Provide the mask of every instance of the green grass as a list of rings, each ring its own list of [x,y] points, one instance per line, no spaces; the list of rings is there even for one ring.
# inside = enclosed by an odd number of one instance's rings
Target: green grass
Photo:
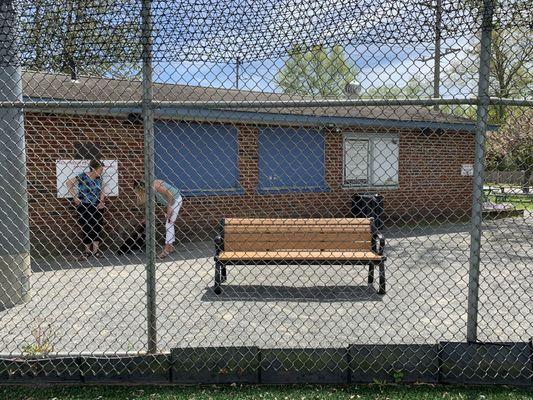
[[[517,210],[524,210],[533,211],[533,197],[506,195],[506,199],[501,202],[504,203],[510,203],[514,205]],[[486,197],[491,203],[496,203],[496,196],[491,194]]]
[[[0,400],[39,400],[43,399],[52,400],[150,400],[200,400],[204,399],[219,400],[247,400],[251,399],[268,400],[338,400],[342,399],[357,400],[476,400],[533,400],[533,390],[501,387],[466,387],[441,385],[437,386],[422,385],[412,386],[377,385],[327,386],[219,386],[200,387],[144,386],[74,386],[50,387],[0,386]]]
[[[514,184],[503,183],[485,182],[484,185],[489,187],[496,188],[504,187],[507,188],[515,188],[520,185]]]

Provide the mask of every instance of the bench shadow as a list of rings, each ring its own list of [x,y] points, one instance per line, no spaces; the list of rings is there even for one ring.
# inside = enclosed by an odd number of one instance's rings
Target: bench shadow
[[[324,286],[302,287],[274,286],[262,285],[228,285],[222,287],[222,293],[218,295],[214,293],[212,288],[208,287],[200,301],[210,302],[225,301],[259,301],[264,302],[287,301],[322,302],[367,301],[381,301],[383,296],[377,294],[375,289],[370,286]]]

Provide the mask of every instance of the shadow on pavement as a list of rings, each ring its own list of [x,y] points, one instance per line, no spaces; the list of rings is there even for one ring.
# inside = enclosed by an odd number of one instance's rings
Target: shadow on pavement
[[[201,300],[206,302],[227,301],[257,301],[266,302],[283,300],[288,301],[324,302],[363,301],[381,301],[383,296],[377,294],[374,288],[369,286],[325,286],[303,287],[276,286],[258,285],[228,285],[222,287],[222,294],[216,295],[210,286],[203,295]]]

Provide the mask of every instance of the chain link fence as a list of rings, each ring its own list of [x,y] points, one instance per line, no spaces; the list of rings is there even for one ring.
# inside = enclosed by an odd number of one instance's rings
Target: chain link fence
[[[219,1],[129,0],[6,0],[0,4],[0,204],[0,380],[199,382],[477,382],[531,385],[533,320],[532,195],[529,189],[533,159],[531,6],[524,0],[419,1],[303,0]],[[484,177],[510,175],[521,170],[520,182],[498,183]]]

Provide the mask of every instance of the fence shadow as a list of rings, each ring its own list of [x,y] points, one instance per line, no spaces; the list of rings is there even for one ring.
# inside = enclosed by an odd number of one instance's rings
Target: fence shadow
[[[104,252],[103,257],[98,259],[93,257],[86,260],[81,258],[81,254],[77,256],[69,254],[46,259],[32,259],[32,268],[33,272],[42,272],[73,269],[99,268],[116,266],[116,267],[145,264],[146,260],[145,252],[141,250],[127,255],[119,255],[114,251],[109,250]],[[195,260],[207,258],[212,258],[214,251],[214,246],[212,241],[204,242],[190,242],[177,245],[176,252],[172,254],[167,258],[163,260],[156,259],[156,263],[168,263]]]
[[[55,259],[47,260],[32,260],[32,268],[33,272],[43,272],[63,270],[76,269],[99,268],[115,266],[139,265],[145,263],[145,257],[143,252],[139,252],[132,254],[119,256],[111,252],[105,252],[103,258],[97,258],[91,257],[88,259],[83,259],[79,257],[71,256],[62,256]]]
[[[464,223],[450,223],[432,226],[418,227],[411,227],[407,226],[385,229],[383,233],[387,241],[386,250],[390,255],[394,254],[401,258],[407,256],[398,256],[397,252],[401,252],[405,245],[405,240],[419,241],[426,236],[435,236],[434,242],[438,240],[448,243],[454,235],[463,235],[465,240],[469,240],[471,225]],[[70,254],[47,259],[32,259],[32,268],[34,272],[41,272],[72,269],[96,268],[116,266],[139,265],[145,263],[145,255],[143,251],[139,251],[133,254],[118,256],[114,251],[106,251],[101,259],[90,258],[89,260],[81,260]],[[483,221],[483,234],[482,241],[486,242],[486,235],[490,235],[497,243],[507,243],[518,248],[522,247],[526,237],[531,231],[531,220],[529,216],[522,218],[512,218],[490,221]],[[204,263],[206,259],[212,260],[214,252],[214,245],[211,240],[180,243],[176,246],[176,252],[164,260],[156,260],[156,263],[172,263],[186,261],[197,261]],[[442,249],[436,248],[429,251],[424,258],[433,257],[430,253],[436,252],[437,256]],[[516,253],[507,253],[505,256],[522,259],[522,255]],[[491,245],[484,245],[483,252],[491,251]],[[466,251],[460,249],[456,251]]]
[[[466,223],[461,223],[442,223],[424,226],[409,226],[409,225],[386,228],[383,232],[386,238],[398,238],[398,239],[411,237],[418,238],[422,236],[435,235],[458,234],[468,233],[470,230],[470,225]]]
[[[200,300],[207,302],[228,301],[259,301],[266,302],[289,301],[324,302],[365,301],[382,301],[382,296],[378,295],[373,287],[367,286],[324,286],[302,287],[276,286],[262,285],[229,285],[223,287],[223,292],[217,296],[209,286]]]

